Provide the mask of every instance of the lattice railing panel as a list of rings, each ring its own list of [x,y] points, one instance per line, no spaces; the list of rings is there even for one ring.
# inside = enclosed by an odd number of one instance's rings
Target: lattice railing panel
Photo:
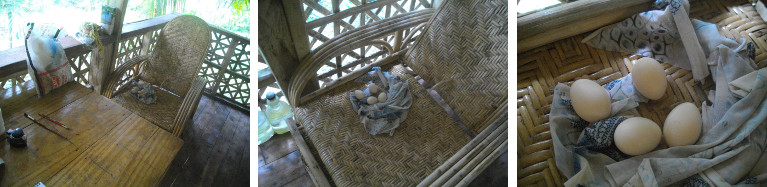
[[[245,104],[243,105],[249,106],[249,93],[250,89],[249,84],[249,78],[235,73],[236,74],[229,73],[228,69],[227,72],[223,74],[223,76],[217,91],[217,93],[240,104]]]
[[[70,65],[72,68],[72,74],[74,78],[74,81],[76,81],[84,85],[88,85],[90,84],[89,80],[90,62],[92,52],[89,52],[91,51],[78,55],[73,56],[69,56]]]
[[[250,48],[249,41],[243,41],[238,44],[234,50],[231,60],[230,64],[228,65],[227,69],[233,71],[239,75],[248,76],[250,71],[250,61],[249,57],[250,53]]]
[[[432,7],[433,0],[380,0],[376,1],[360,0],[340,0],[336,1],[308,0],[302,0],[306,22],[307,35],[312,51],[324,43],[333,38],[352,29],[397,15],[413,11]],[[372,45],[352,50],[328,61],[321,67],[317,73],[317,78],[322,88],[328,83],[384,57],[388,56],[385,49],[380,45]],[[380,38],[391,46],[398,46],[395,43],[395,32]],[[409,47],[418,35],[420,35],[418,30],[417,33],[401,47]],[[403,30],[402,35],[403,38],[410,34],[414,28]]]
[[[200,72],[200,76],[206,77],[209,81],[205,88],[209,89],[213,89],[216,85],[216,80],[222,65],[223,65],[226,53],[229,47],[233,40],[234,39],[222,33],[213,31],[215,32],[211,32],[211,46],[209,47],[208,54],[206,57],[206,64],[204,62]]]
[[[249,39],[245,38],[213,28],[211,31],[211,45],[207,56],[200,70],[199,75],[207,79],[208,82],[205,88],[206,93],[216,96],[218,98],[237,105],[243,108],[250,108],[249,95],[250,89],[249,84],[250,58],[249,60],[250,48],[250,43]]]
[[[115,69],[121,65],[125,62],[132,58],[138,57],[141,53],[142,46],[142,42],[145,35],[138,35],[133,37],[132,37],[121,40],[118,45],[118,53],[115,59],[114,67]],[[120,79],[117,85],[122,85],[132,77],[134,76],[135,72],[134,70],[128,70]],[[118,86],[118,88],[122,86]]]
[[[306,27],[311,48],[314,49],[331,38],[355,28],[393,16],[408,12],[427,8],[431,6],[433,0],[382,0],[370,2],[358,0],[344,0],[338,1],[335,5],[333,1],[313,0],[302,0],[304,9],[304,13],[307,23]]]
[[[27,72],[28,71],[23,71],[16,73],[2,78],[1,80],[0,78],[0,87],[2,87],[2,89],[8,89],[31,79]]]

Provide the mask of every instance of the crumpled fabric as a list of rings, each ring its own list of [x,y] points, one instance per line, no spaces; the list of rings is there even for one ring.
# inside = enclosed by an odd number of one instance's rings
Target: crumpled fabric
[[[371,105],[367,104],[365,99],[360,100],[355,97],[354,92],[349,92],[349,97],[354,111],[358,114],[365,129],[370,135],[385,134],[393,135],[395,129],[407,118],[407,114],[412,104],[412,97],[409,91],[408,82],[407,80],[401,81],[399,77],[387,73],[383,75],[388,79],[387,101],[379,101],[378,103]],[[364,76],[360,78],[366,77],[373,81],[373,76]],[[378,81],[379,85],[382,81]],[[369,92],[367,89],[365,92]]]
[[[689,9],[688,1],[672,0],[658,0],[652,5],[656,9],[660,9],[640,13],[617,23],[603,27],[584,38],[582,42],[590,46],[600,49],[635,54],[650,57],[662,62],[668,63],[686,70],[692,70],[695,81],[702,81],[710,74],[705,59],[720,44],[733,48],[741,44],[729,38],[721,37],[715,25],[694,19],[689,19],[686,14]],[[698,40],[693,44],[691,40]],[[680,23],[686,19],[686,23]]]
[[[744,97],[751,91],[753,87],[752,83],[756,80],[757,74],[756,70],[739,78],[729,83],[729,88],[732,93],[735,97],[739,98],[743,98]]]
[[[550,116],[550,124],[557,168],[567,177],[566,186],[664,186],[668,185],[685,186],[727,186],[731,185],[762,186],[767,183],[767,116],[767,70],[763,69],[750,76],[745,76],[755,71],[754,56],[755,52],[753,44],[742,39],[731,39],[720,36],[714,24],[695,20],[691,20],[701,48],[707,57],[697,65],[710,72],[716,88],[708,93],[708,99],[711,103],[705,102],[701,104],[703,122],[701,136],[695,144],[668,148],[660,147],[649,153],[632,157],[622,154],[614,145],[612,138],[617,124],[630,117],[640,115],[625,112],[635,111],[633,103],[646,101],[639,93],[612,92],[616,85],[621,85],[623,91],[633,87],[628,76],[604,85],[609,91],[613,105],[613,111],[610,118],[589,124],[578,117],[569,103],[569,87],[561,83],[555,87]],[[679,55],[688,51],[679,42],[680,38],[674,38],[674,33],[667,33],[665,40],[649,40],[662,45],[664,53],[656,53],[654,46],[635,45],[627,51],[622,51],[652,57],[663,62],[671,61],[676,66],[686,69],[691,68],[696,77],[694,67],[685,67],[685,55]],[[611,32],[620,26],[613,25],[599,30],[583,41],[588,44],[603,49],[619,51],[623,50]],[[645,16],[645,24],[670,24],[657,22],[672,19],[658,17],[680,8],[669,5],[663,12],[645,12],[631,18],[634,22],[638,17]],[[594,38],[605,33],[611,34],[606,38],[613,40],[607,43],[603,40]],[[621,31],[614,36],[625,35],[627,30],[625,24]],[[623,100],[615,100],[613,94],[625,95]],[[617,101],[624,101],[625,105],[617,105],[624,108],[615,108]],[[647,27],[635,27],[634,31],[638,33]],[[620,114],[614,110],[626,110]],[[690,9],[684,1],[685,9]],[[604,42],[600,44],[593,41]]]
[[[615,148],[611,138],[614,132],[615,125],[632,116],[616,116],[596,122],[592,125],[585,127],[574,126],[580,119],[569,104],[569,86],[562,84],[557,85],[555,89],[550,122],[557,166],[568,179],[565,183],[566,186],[584,185],[589,186],[634,186],[697,185],[704,184],[710,185],[739,184],[767,184],[767,154],[764,154],[767,143],[767,90],[764,86],[767,82],[767,70],[761,69],[752,91],[743,99],[735,103],[720,122],[710,127],[703,127],[700,140],[694,145],[673,147],[654,151],[647,154],[631,157],[622,154]]]

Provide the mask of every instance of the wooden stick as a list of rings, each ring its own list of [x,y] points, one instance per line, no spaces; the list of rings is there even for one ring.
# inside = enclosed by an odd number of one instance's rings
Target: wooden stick
[[[67,138],[56,131],[44,125],[43,125],[30,116],[28,114],[24,113],[24,116],[32,121],[36,124],[41,126],[46,129],[63,138],[67,140],[69,139]]]
[[[468,186],[468,184],[474,180],[480,173],[484,171],[491,162],[498,158],[502,153],[507,151],[508,140],[506,140],[499,146],[488,156],[477,166],[472,169],[470,173],[466,174],[466,176],[455,186]]]
[[[330,183],[329,182],[320,168],[320,167],[305,141],[304,140],[294,120],[292,119],[288,119],[288,122],[290,133],[294,140],[298,148],[300,154],[310,177],[316,186],[325,187],[329,187]]]
[[[491,144],[486,147],[484,147],[482,151],[477,155],[473,157],[471,161],[464,166],[451,177],[444,185],[449,186],[455,186],[459,182],[471,171],[477,167],[479,163],[485,159],[487,159],[490,154],[495,150],[496,150],[499,145],[508,140],[508,132],[503,128],[503,133],[495,139]]]
[[[421,184],[431,186],[440,185],[448,180],[450,176],[454,175],[463,165],[470,161],[470,158],[479,153],[485,147],[486,147],[501,134],[501,132],[506,130],[508,125],[506,122],[499,127],[495,129],[486,128],[486,131],[493,131],[490,135],[484,138],[479,136],[471,141],[478,141],[479,143],[472,146],[468,145],[463,148],[470,148],[470,152],[463,154],[455,154],[451,160],[461,158],[455,164],[447,165],[448,166],[442,165],[445,167],[449,167],[449,169],[440,170],[434,172],[444,172],[430,177],[438,177],[435,179],[428,179],[423,181]],[[426,181],[428,180],[435,181],[432,183]],[[472,142],[468,143],[471,145]],[[502,129],[504,130],[497,130]]]
[[[470,165],[475,165],[478,157],[487,156],[492,149],[490,147],[496,146],[509,137],[504,124],[504,128],[496,129],[495,132],[504,132],[500,135],[492,138],[485,139],[482,143],[490,142],[486,144],[481,144],[474,149],[474,151],[480,152],[476,154],[469,154],[461,160],[464,162],[460,162],[452,167],[443,175],[432,184],[428,186],[451,186],[455,185],[458,181],[459,176],[457,175],[465,166]]]
[[[495,132],[494,129],[498,128],[502,123],[495,123],[492,124],[484,130],[466,145],[452,156],[452,157],[435,170],[421,182],[418,186],[421,187],[426,186],[430,184],[439,177],[443,174],[456,162],[460,159],[464,157],[468,152],[472,150],[480,143],[490,134]]]
[[[50,121],[56,124],[57,125],[58,125],[65,128],[66,129],[71,129],[68,126],[64,125],[57,121],[52,119],[49,117],[40,113],[38,113],[38,115],[45,119]]]

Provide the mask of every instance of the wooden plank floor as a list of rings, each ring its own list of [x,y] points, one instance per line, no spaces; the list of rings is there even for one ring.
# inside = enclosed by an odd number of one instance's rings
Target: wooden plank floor
[[[249,186],[250,167],[249,133],[250,135],[249,114],[234,109],[207,96],[203,96],[192,120],[181,137],[184,141],[184,145],[174,159],[159,186]]]

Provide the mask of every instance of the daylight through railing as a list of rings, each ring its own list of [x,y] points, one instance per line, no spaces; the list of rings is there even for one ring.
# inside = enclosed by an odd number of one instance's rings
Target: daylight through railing
[[[241,110],[248,111],[250,106],[249,101],[249,66],[250,40],[246,38],[210,25],[212,42],[207,56],[200,70],[199,75],[205,77],[209,81],[204,90],[205,94]],[[119,42],[118,49],[113,67],[117,67],[129,59],[141,55],[151,55],[156,40],[163,26],[172,19],[181,15],[176,13],[141,21],[125,24],[123,29],[122,38]],[[6,89],[30,80],[27,74],[26,61],[24,47],[21,46],[0,52],[0,86]],[[91,83],[89,77],[92,53],[90,49],[70,38],[61,40],[71,64],[75,81],[87,86]],[[122,79],[119,85],[128,80],[133,75],[134,71],[130,71]],[[114,43],[107,38],[103,40],[103,45],[108,45]]]

